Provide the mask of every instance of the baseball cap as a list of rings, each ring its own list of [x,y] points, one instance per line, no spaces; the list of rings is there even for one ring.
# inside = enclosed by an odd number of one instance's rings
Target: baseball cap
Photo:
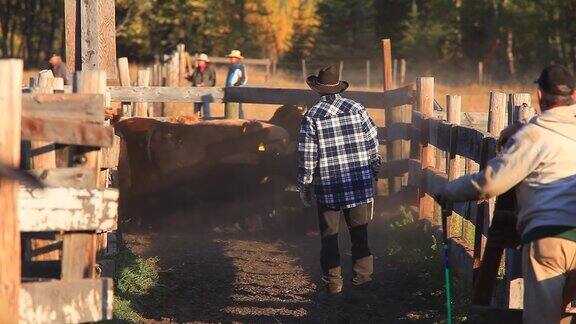
[[[555,64],[547,67],[543,70],[541,74],[537,80],[535,80],[535,83],[538,84],[541,90],[547,93],[555,95],[570,95],[574,92],[575,88],[575,80],[573,74],[564,66]]]

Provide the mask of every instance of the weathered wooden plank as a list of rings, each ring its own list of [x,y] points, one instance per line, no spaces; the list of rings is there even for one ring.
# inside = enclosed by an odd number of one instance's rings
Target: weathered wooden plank
[[[73,167],[75,168],[64,168],[42,169],[31,170],[30,172],[35,175],[48,187],[60,187],[83,188],[89,189],[94,187],[93,186],[95,179],[93,179],[93,173],[83,168]]]
[[[382,135],[388,140],[386,141],[395,140],[410,140],[410,133],[411,125],[407,123],[400,122],[394,123],[384,128],[379,128],[379,132],[382,131]]]
[[[154,87],[119,87],[109,87],[112,101],[141,102],[198,102],[202,101],[215,102],[222,102],[224,97],[224,88],[212,87]]]
[[[116,168],[118,164],[120,147],[120,137],[114,134],[112,146],[108,148],[103,148],[101,151],[101,166],[100,164],[101,169],[105,169]]]
[[[21,187],[18,196],[20,219],[20,230],[29,232],[44,231],[108,231],[117,229],[118,201],[118,191],[114,189],[92,189],[58,188],[32,189]]]
[[[408,184],[409,186],[418,187],[420,186],[421,176],[422,170],[420,161],[415,159],[409,159],[408,162],[408,171],[409,175],[408,180]]]
[[[446,174],[432,168],[426,168],[428,169],[423,169],[422,174],[424,176],[425,182],[424,188],[426,189],[426,193],[430,194],[434,194],[440,192],[444,188],[448,181],[447,175]]]
[[[59,279],[61,276],[61,260],[41,260],[39,261],[24,261],[22,268],[22,276],[26,281],[26,278],[42,278]],[[54,248],[51,250],[58,252],[61,247],[61,242],[56,242],[51,244]]]
[[[458,142],[456,154],[463,157],[467,158],[479,163],[481,158],[481,150],[483,139],[487,136],[491,135],[474,128],[463,126],[457,126],[458,138]]]
[[[69,281],[52,281],[23,283],[20,292],[20,323],[72,323],[95,322],[112,319],[113,287],[113,280],[109,278],[101,278],[99,279],[88,279]]]
[[[77,122],[61,119],[46,119],[30,117],[22,117],[21,127],[22,139],[45,141],[52,141],[61,144],[81,145],[99,147],[112,147],[114,131],[112,127],[102,125],[93,123]]]
[[[473,263],[472,255],[472,250],[467,247],[465,242],[458,238],[451,238],[450,241],[450,262],[459,274],[464,274],[469,280],[472,276],[472,261]]]
[[[265,104],[290,104],[304,106],[310,106],[318,100],[318,94],[310,90],[298,89],[264,88],[238,87],[223,88],[215,87],[191,88],[165,87],[121,87],[115,86],[109,88],[111,95],[112,101],[151,102],[198,102],[202,101],[217,102],[235,102]],[[412,103],[414,94],[414,85],[409,85],[402,88],[380,92],[346,91],[345,96],[358,101],[368,108],[389,108]]]
[[[409,166],[408,159],[399,159],[401,160],[396,160],[388,162],[383,164],[381,171],[381,176],[387,176],[385,177],[392,176],[401,176],[406,173],[408,172]]]
[[[64,233],[63,238],[62,267],[62,280],[70,281],[85,278],[95,278],[96,270],[96,255],[97,251],[96,240],[96,235],[91,232],[75,232],[71,233]]]
[[[0,177],[0,229],[1,233],[0,242],[0,323],[16,323],[18,318],[20,281],[21,262],[20,233],[18,229],[18,203],[17,196],[18,184],[10,179]],[[0,60],[0,109],[0,164],[16,168],[20,165],[20,148],[21,91],[23,64],[22,60],[10,59]]]
[[[102,95],[94,94],[22,94],[22,116],[27,117],[41,118],[64,119],[87,122],[94,122],[101,123],[104,119],[104,99]]]
[[[248,65],[256,65],[267,66],[271,64],[271,60],[269,59],[258,59],[244,58],[242,61],[243,64]],[[229,64],[230,60],[229,58],[223,57],[212,57],[211,55],[210,60],[211,63],[222,64]]]
[[[439,149],[443,151],[449,151],[450,145],[450,135],[451,125],[448,123],[439,119],[431,118],[429,121],[430,141],[429,143]]]
[[[230,87],[225,89],[225,94],[224,101],[231,102],[253,103],[260,104],[289,104],[301,106],[312,106],[318,99],[318,94],[310,90],[296,89],[264,88],[236,87]],[[412,103],[414,95],[414,85],[409,85],[402,88],[380,92],[350,91],[346,91],[343,95],[356,101],[364,105],[365,107],[378,109],[395,107]]]

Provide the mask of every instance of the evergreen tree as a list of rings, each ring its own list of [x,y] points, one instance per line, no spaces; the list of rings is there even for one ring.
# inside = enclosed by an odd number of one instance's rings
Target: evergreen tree
[[[313,52],[313,56],[318,59],[324,61],[328,60],[335,62],[341,59],[358,59],[367,58],[373,55],[379,47],[379,43],[376,37],[375,28],[375,12],[372,0],[321,0],[318,5],[317,14],[320,22],[316,40],[316,45]]]

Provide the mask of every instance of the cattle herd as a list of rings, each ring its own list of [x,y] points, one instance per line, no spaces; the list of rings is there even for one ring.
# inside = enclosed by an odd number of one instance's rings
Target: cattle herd
[[[296,174],[296,145],[300,121],[303,111],[299,107],[286,105],[277,109],[270,121],[212,119],[204,120],[183,117],[161,120],[150,118],[131,118],[120,121],[115,126],[117,134],[121,137],[120,160],[118,166],[121,214],[125,226],[144,228],[169,227],[189,231],[210,229],[216,231],[254,231],[270,226],[286,226],[286,221],[293,221],[295,211],[301,214],[293,191]]]

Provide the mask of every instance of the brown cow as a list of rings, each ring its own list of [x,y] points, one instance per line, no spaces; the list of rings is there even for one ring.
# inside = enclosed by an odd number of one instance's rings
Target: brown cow
[[[185,125],[170,123],[144,118],[132,118],[117,123],[116,128],[123,140],[119,165],[121,201],[121,217],[126,220],[137,216],[137,222],[152,224],[169,222],[168,216],[182,216],[188,220],[192,218],[191,214],[202,215],[201,224],[216,227],[225,218],[238,220],[239,216],[254,213],[264,216],[272,210],[278,182],[272,181],[278,174],[284,172],[278,162],[285,160],[290,139],[288,133],[283,128],[259,121],[231,120],[221,120],[201,121]]]

